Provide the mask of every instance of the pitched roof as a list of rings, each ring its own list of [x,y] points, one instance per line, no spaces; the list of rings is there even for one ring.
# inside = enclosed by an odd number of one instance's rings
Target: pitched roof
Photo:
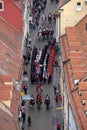
[[[12,82],[12,77],[10,76],[4,75],[0,75],[0,79],[1,83],[0,84],[3,84],[8,83],[8,84]]]
[[[19,0],[12,0],[12,2],[14,2],[18,8],[19,7],[21,10],[21,1]]]
[[[20,7],[18,7],[14,4],[15,3],[11,1],[13,0],[2,0],[4,3],[4,11],[0,11],[0,17],[2,17],[4,21],[5,21],[10,25],[12,26],[20,32],[22,32],[22,11],[18,8]]]
[[[8,24],[1,18],[0,19],[0,41],[13,50],[17,53],[19,53],[21,56],[21,52],[22,44],[21,46],[22,42],[22,33],[20,33],[15,29],[13,28]]]
[[[14,130],[20,130],[20,129],[18,125],[18,121],[14,116],[8,107],[4,105],[4,104],[0,102],[0,130],[6,130],[4,129],[9,130],[9,129]]]
[[[11,110],[17,119],[18,119],[18,110],[20,98],[19,97],[19,91],[12,87],[12,83],[11,85],[5,85],[5,82],[9,82],[7,83],[12,82],[12,78],[13,77],[9,76],[0,75],[0,79],[2,82],[0,85],[0,101],[4,101],[2,102],[6,101],[10,101],[9,109]]]
[[[0,89],[0,101],[4,101],[5,100],[6,101],[11,99],[11,97],[12,85],[5,85],[4,83],[9,81],[10,83],[12,80],[12,78],[8,76],[4,76],[0,75],[0,82],[1,80]]]
[[[14,114],[17,119],[18,119],[18,111],[20,100],[20,98],[19,91],[15,89],[13,89],[12,95],[11,106],[10,110],[11,108],[11,110]]]
[[[71,0],[59,0],[59,6],[58,4],[59,8],[60,8],[69,2]]]
[[[8,76],[9,75],[10,75],[18,80],[19,80],[22,67],[21,51],[22,44],[20,43],[22,42],[21,33],[19,33],[5,22],[1,19],[0,20],[0,69],[3,70],[1,73],[2,74],[3,71],[6,72]]]
[[[87,54],[87,35],[87,31],[85,27],[86,27],[87,20],[87,16],[86,16],[74,27],[66,27],[66,35],[63,35],[60,40],[61,45],[62,49],[62,52],[63,60],[69,58],[71,60],[64,65],[65,74],[67,78],[66,79],[68,90],[70,94],[69,95],[70,101],[75,118],[78,126],[78,129],[82,130],[86,130],[87,128],[87,117],[85,113],[87,110],[87,88],[86,90],[87,83],[86,78],[87,80],[87,64],[86,60]],[[82,105],[83,100],[86,100],[85,105]],[[81,96],[79,96],[78,90],[82,91],[81,92]],[[78,84],[76,86],[76,83],[72,81],[74,81],[78,80]],[[73,93],[73,91],[75,88],[76,90]],[[77,88],[79,89],[76,89]]]

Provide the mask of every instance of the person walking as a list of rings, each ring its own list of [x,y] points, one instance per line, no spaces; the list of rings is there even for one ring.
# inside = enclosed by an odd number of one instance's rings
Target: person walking
[[[28,126],[31,126],[31,118],[32,117],[28,116]]]
[[[57,125],[57,130],[61,130],[61,127],[59,123]]]
[[[24,124],[25,122],[26,113],[24,112],[22,112],[22,116],[23,122]]]
[[[27,96],[27,85],[26,84],[24,88],[24,92]]]
[[[49,1],[52,3],[52,0]]]
[[[56,96],[56,92],[57,88],[54,84],[53,86],[54,90],[54,93]]]
[[[59,0],[56,0],[56,3],[59,3]]]

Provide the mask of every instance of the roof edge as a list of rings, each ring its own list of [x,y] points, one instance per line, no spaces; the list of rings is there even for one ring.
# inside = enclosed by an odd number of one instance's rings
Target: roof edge
[[[0,19],[13,29],[19,33],[20,33],[21,35],[22,31],[21,32],[15,28],[15,27],[10,24],[8,23],[10,22],[8,22],[3,18],[0,16]]]
[[[70,1],[72,0],[69,0],[63,3],[63,4],[58,7],[59,10],[61,7],[62,7]]]

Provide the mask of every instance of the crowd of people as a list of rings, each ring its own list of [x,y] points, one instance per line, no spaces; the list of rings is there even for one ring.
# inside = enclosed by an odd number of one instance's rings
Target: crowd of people
[[[38,109],[41,109],[42,99],[43,98],[41,94],[44,90],[42,88],[42,84],[50,84],[52,80],[53,72],[53,66],[55,58],[56,53],[58,50],[58,48],[56,46],[56,40],[53,35],[54,35],[53,22],[55,25],[56,19],[55,14],[52,14],[50,11],[48,15],[45,13],[45,9],[47,2],[47,0],[32,0],[31,7],[31,11],[30,15],[32,19],[29,22],[30,31],[31,30],[38,29],[38,35],[37,33],[39,40],[48,40],[45,42],[47,42],[42,49],[36,47],[35,45],[33,49],[32,50],[31,45],[32,41],[30,35],[27,36],[26,43],[26,49],[27,47],[26,53],[27,54],[23,55],[24,61],[24,65],[23,76],[25,76],[25,78],[28,74],[27,73],[27,66],[29,63],[29,62],[31,58],[30,67],[30,79],[32,84],[36,83],[36,97],[32,94],[31,94],[29,102],[29,108],[30,106],[32,107],[36,104]],[[22,100],[20,110],[20,114],[22,118],[22,122],[24,123],[25,122],[26,114],[26,110],[25,100]],[[58,93],[56,87],[54,87],[54,91],[56,103],[58,103],[60,99],[61,102],[61,95],[59,95],[59,91]],[[44,105],[45,103],[47,111],[49,109],[50,99],[50,98],[47,93],[46,97],[45,95],[44,103]],[[28,87],[26,84],[22,83],[22,90],[24,93],[24,95],[27,95],[27,91]],[[30,115],[29,115],[27,119],[28,126],[31,126],[32,121]],[[38,27],[39,25],[40,15],[40,13],[41,14],[42,26],[41,24],[39,28]],[[57,126],[57,130],[60,130],[61,128],[60,124],[58,122]],[[55,0],[51,0],[51,4],[53,1]],[[21,119],[20,117],[19,120]],[[56,1],[57,3],[57,0]],[[55,64],[56,66],[56,63]]]
[[[41,12],[44,12],[45,6],[46,8],[47,0],[33,0],[31,6],[31,14],[30,15],[32,19],[29,21],[29,26],[31,30],[37,29],[38,25],[39,25],[39,21]]]
[[[50,83],[52,78],[53,70],[52,71],[53,67],[52,68],[55,57],[55,40],[52,41],[48,41],[48,42],[44,47],[42,50],[37,48],[36,49],[36,45],[34,48],[32,53],[31,64],[31,74],[30,79],[31,77],[31,82],[32,84],[36,82],[46,83],[47,80],[49,84]]]
[[[40,28],[42,27],[39,28],[38,35],[40,41],[43,40],[52,39],[53,37],[54,30],[53,30],[52,26],[43,26],[45,27]]]

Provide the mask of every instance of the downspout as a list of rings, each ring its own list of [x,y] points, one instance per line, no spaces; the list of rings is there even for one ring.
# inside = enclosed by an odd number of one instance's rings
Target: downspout
[[[23,56],[24,52],[24,47],[25,39],[27,31],[27,17],[26,19],[27,15],[27,7],[28,1],[26,0],[25,3],[25,5],[23,17],[23,34],[22,38],[23,36],[22,41],[22,45],[21,58]]]
[[[60,31],[60,14],[57,10],[55,13],[56,19],[56,42],[59,43],[59,39]]]

